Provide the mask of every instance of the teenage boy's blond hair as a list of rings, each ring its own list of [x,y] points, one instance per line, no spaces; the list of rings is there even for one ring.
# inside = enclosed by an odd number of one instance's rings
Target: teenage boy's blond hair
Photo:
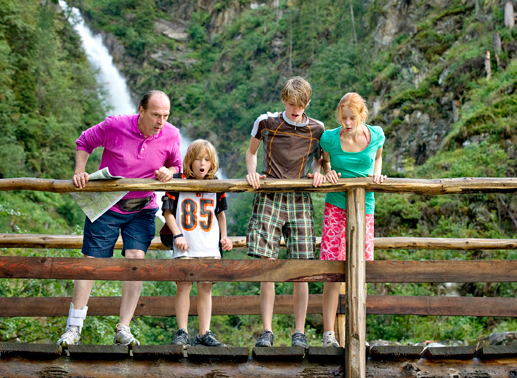
[[[296,105],[300,107],[305,108],[309,105],[312,93],[312,89],[310,85],[306,80],[301,77],[297,76],[290,79],[284,86],[281,92],[281,97],[284,102],[290,101],[294,101]]]
[[[219,166],[219,161],[217,152],[215,148],[211,143],[203,139],[199,139],[192,142],[189,146],[186,153],[183,163],[183,172],[186,178],[196,178],[191,168],[192,164],[203,150],[209,157],[210,163],[211,161],[211,166],[204,179],[215,179]]]

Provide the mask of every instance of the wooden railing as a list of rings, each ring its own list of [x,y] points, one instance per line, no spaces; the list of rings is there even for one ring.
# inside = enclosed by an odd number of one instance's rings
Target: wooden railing
[[[344,372],[346,377],[365,377],[365,338],[367,313],[388,313],[434,315],[514,316],[517,302],[507,298],[390,297],[371,296],[366,299],[365,282],[516,282],[517,261],[384,261],[364,262],[365,221],[364,191],[389,192],[407,192],[432,195],[489,192],[513,193],[517,191],[517,178],[470,178],[431,180],[389,179],[382,184],[375,184],[369,179],[342,179],[336,184],[324,184],[322,188],[313,188],[309,180],[263,180],[260,192],[314,191],[325,192],[347,191],[347,262],[320,261],[202,260],[179,260],[156,259],[138,260],[112,259],[97,260],[74,258],[21,257],[0,257],[0,278],[100,279],[115,280],[244,281],[304,282],[326,281],[345,282],[349,293],[342,297],[338,309],[340,323],[346,320],[346,342]],[[221,180],[213,181],[173,180],[165,184],[152,180],[121,179],[117,180],[91,182],[81,191],[148,191],[152,190],[226,192],[249,192],[254,190],[243,180]],[[374,245],[378,249],[402,248],[419,249],[516,249],[515,240],[404,238],[377,238]],[[65,316],[69,298],[2,298],[0,304],[0,316]],[[13,235],[0,235],[0,247],[78,248],[81,242],[80,237],[71,236]],[[0,180],[0,190],[35,190],[61,193],[79,191],[70,180],[48,180],[23,178]],[[213,314],[244,313],[259,313],[258,299],[253,296],[231,297],[232,305],[228,305],[230,297],[214,297]],[[142,297],[136,315],[174,315],[172,297],[164,307],[162,300],[157,306],[155,297]],[[91,315],[116,314],[117,301],[110,298],[91,298]],[[281,296],[275,303],[275,313],[288,313],[292,311],[289,296]],[[321,296],[311,295],[308,312],[321,312]],[[43,314],[26,308],[47,306],[56,309]],[[236,246],[243,246],[243,237],[235,240]],[[162,248],[156,240],[151,248]],[[195,301],[190,311],[195,312]]]

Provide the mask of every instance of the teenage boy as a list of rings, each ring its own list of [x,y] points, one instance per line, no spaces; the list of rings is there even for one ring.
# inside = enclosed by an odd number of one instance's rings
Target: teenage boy
[[[320,173],[321,163],[321,151],[319,147],[319,140],[324,131],[323,123],[307,116],[304,111],[309,104],[312,92],[310,84],[301,77],[294,77],[288,81],[282,89],[281,96],[286,111],[263,114],[255,121],[251,135],[250,145],[246,153],[247,181],[255,189],[259,189],[261,178],[291,179],[309,177],[314,177],[313,186],[320,186],[325,179]],[[253,209],[247,232],[247,241],[248,255],[264,259],[277,259],[279,244],[283,234],[285,240],[289,259],[313,259],[315,251],[315,239],[312,201],[309,193],[291,193],[255,193]],[[308,347],[304,333],[308,299],[308,284],[304,282],[295,282],[293,291],[295,323],[296,330],[292,336],[292,346]],[[261,309],[264,330],[255,345],[257,347],[269,347],[273,345],[272,319],[275,296],[275,282],[262,282],[260,291]],[[264,168],[261,175],[256,171],[257,163],[257,150],[264,140]],[[312,169],[313,175],[307,173],[308,163],[313,158]]]

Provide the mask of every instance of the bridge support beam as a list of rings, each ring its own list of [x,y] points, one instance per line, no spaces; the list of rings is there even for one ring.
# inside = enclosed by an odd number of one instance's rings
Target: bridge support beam
[[[366,374],[365,364],[366,360],[365,340],[366,334],[366,285],[365,262],[365,231],[366,227],[365,210],[365,189],[351,189],[347,193],[346,254],[347,258],[346,263],[346,311],[345,315],[346,327],[345,354],[345,378],[365,378]]]
[[[141,360],[129,357],[121,360],[88,360],[72,359],[68,357],[61,357],[51,360],[18,357],[0,358],[0,376],[12,378],[41,377],[49,378],[76,377],[120,378],[127,377],[135,378],[142,377],[174,377],[190,378],[195,377],[256,378],[317,377],[343,377],[343,368],[339,362],[313,362],[306,359],[299,361],[268,361],[249,359],[244,362],[210,360],[202,361],[192,361],[186,358],[175,361],[165,359]],[[373,360],[368,358],[365,371],[367,377],[399,378],[404,377],[465,377],[504,378],[517,376],[517,357],[495,360],[439,360],[417,359]]]

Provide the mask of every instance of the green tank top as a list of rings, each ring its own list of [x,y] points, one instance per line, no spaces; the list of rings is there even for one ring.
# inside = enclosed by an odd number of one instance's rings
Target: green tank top
[[[347,178],[366,177],[374,172],[374,167],[377,150],[383,146],[385,138],[382,128],[379,126],[372,126],[366,125],[370,131],[371,137],[369,145],[363,150],[359,152],[347,152],[342,149],[340,141],[340,134],[342,127],[331,130],[325,131],[320,140],[320,144],[323,150],[330,154],[330,158],[331,168],[337,172],[341,173],[341,178]],[[346,192],[326,193],[325,203],[326,202],[346,210]],[[365,198],[366,206],[366,214],[374,214],[375,204],[374,192],[366,192]]]

